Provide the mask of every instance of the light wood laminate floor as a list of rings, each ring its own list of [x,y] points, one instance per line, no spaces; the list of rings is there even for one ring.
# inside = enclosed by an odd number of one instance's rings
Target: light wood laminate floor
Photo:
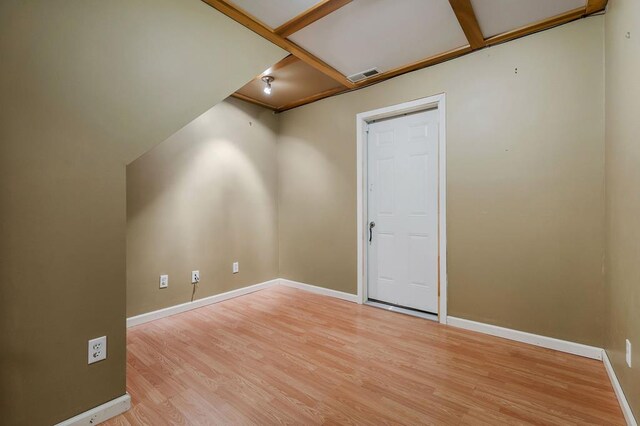
[[[112,425],[306,424],[418,424],[467,425],[530,424],[559,425],[624,425],[624,420],[611,385],[601,362],[442,325],[431,321],[355,304],[286,287],[275,287],[129,329],[127,387],[132,399],[132,410],[106,423]]]

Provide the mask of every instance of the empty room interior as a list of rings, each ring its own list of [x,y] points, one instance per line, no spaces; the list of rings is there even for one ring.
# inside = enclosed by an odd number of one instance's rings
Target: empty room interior
[[[0,424],[9,426],[72,425],[270,425],[274,424],[533,425],[637,425],[640,418],[640,0],[2,0],[0,8]]]

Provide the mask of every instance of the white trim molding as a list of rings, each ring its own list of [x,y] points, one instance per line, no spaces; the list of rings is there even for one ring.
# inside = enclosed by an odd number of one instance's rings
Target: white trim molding
[[[126,394],[80,414],[57,424],[56,426],[74,426],[97,425],[125,412],[131,408],[131,397],[127,392]]]
[[[609,358],[605,350],[603,350],[602,354],[604,365],[613,387],[615,393],[628,426],[639,426],[635,418],[627,399],[619,382]]]
[[[127,327],[131,327],[174,315],[241,296],[271,287],[277,285],[281,285],[299,289],[352,302],[357,302],[357,295],[347,293],[285,279],[276,278],[272,280],[223,293],[173,306],[127,318]]]
[[[318,294],[332,297],[351,302],[356,303],[358,302],[358,297],[357,295],[339,291],[317,286],[294,281],[286,279],[279,279],[280,286],[281,285],[294,288],[299,289]]]
[[[497,326],[454,317],[448,316],[448,324],[452,326],[520,342],[581,356],[598,360],[602,360],[602,348],[595,347],[578,343],[553,338]]]
[[[264,289],[279,283],[279,279],[276,279],[234,290],[216,295],[211,296],[162,309],[138,315],[133,317],[127,318],[127,327],[131,327],[162,318],[170,316],[226,300]]]
[[[357,258],[358,262],[357,279],[357,301],[361,304],[367,301],[366,289],[367,275],[365,233],[365,227],[367,222],[366,195],[365,187],[366,181],[366,145],[367,137],[366,132],[367,124],[372,121],[430,109],[437,108],[439,115],[439,231],[439,293],[438,316],[440,323],[446,324],[447,320],[447,250],[446,225],[446,95],[443,93],[436,95],[370,111],[359,113],[356,117],[357,137],[356,142],[357,168]]]

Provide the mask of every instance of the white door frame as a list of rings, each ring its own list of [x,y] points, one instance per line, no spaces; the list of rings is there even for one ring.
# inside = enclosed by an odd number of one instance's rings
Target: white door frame
[[[439,183],[438,187],[439,259],[439,296],[438,315],[440,323],[446,324],[447,314],[447,262],[446,255],[447,251],[446,240],[446,124],[445,93],[357,114],[356,118],[357,134],[357,257],[358,261],[357,282],[357,301],[361,304],[367,300],[366,294],[367,288],[367,253],[365,241],[367,218],[367,192],[365,187],[367,180],[367,160],[366,155],[367,133],[366,135],[367,124],[372,121],[430,109],[437,108],[439,116]]]

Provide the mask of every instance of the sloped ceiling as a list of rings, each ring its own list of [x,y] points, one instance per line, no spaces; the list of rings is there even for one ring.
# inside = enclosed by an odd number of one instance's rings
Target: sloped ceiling
[[[286,52],[197,0],[109,0],[38,1],[27,6],[24,2],[9,0],[0,5],[2,43],[6,90],[14,91],[38,89],[41,99],[55,99],[58,108],[64,108],[75,121],[103,132],[118,145],[128,163],[219,102],[268,67],[286,56]]]

